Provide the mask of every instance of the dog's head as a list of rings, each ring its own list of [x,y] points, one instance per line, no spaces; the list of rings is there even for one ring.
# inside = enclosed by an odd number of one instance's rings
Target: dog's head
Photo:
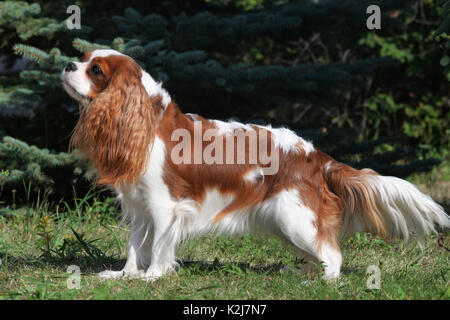
[[[80,116],[71,140],[71,146],[78,148],[88,156],[95,164],[98,171],[99,183],[116,185],[133,183],[144,170],[150,147],[155,135],[157,116],[163,107],[162,103],[163,97],[157,92],[153,93],[146,90],[152,88],[144,80],[150,77],[133,59],[114,50],[96,50],[86,54],[80,62],[71,62],[66,65],[61,76],[63,85],[66,91],[80,103]]]

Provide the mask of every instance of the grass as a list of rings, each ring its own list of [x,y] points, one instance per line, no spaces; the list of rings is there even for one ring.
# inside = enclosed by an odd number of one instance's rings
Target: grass
[[[265,239],[253,236],[227,237],[203,237],[184,244],[178,251],[182,266],[179,272],[170,274],[152,283],[136,280],[100,281],[95,274],[105,269],[119,270],[125,264],[128,227],[119,223],[119,214],[111,199],[99,202],[94,193],[82,199],[76,199],[74,206],[50,204],[45,199],[33,205],[13,210],[0,210],[0,299],[243,299],[450,299],[449,272],[449,260],[450,234],[431,235],[427,238],[423,253],[413,243],[405,244],[399,241],[387,242],[366,234],[357,234],[343,245],[344,261],[340,280],[332,284],[321,279],[320,274],[301,275],[293,271],[302,264],[289,247],[284,247],[275,238]],[[447,212],[450,195],[446,176],[450,171],[445,164],[429,174],[415,175],[412,180],[446,206]],[[366,273],[370,265],[379,266],[381,277],[380,289],[369,289],[367,285],[370,275]],[[81,269],[80,288],[69,289],[73,274],[68,272],[69,265],[76,265]]]

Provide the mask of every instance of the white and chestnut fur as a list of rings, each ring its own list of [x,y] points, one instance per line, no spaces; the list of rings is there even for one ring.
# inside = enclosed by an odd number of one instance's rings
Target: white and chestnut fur
[[[407,239],[412,235],[420,241],[428,232],[435,232],[435,224],[445,227],[450,227],[450,219],[440,206],[410,183],[399,178],[382,176],[369,169],[357,170],[335,160],[289,130],[204,119],[200,116],[183,114],[164,89],[131,58],[113,50],[96,50],[85,55],[82,62],[71,62],[62,73],[63,84],[67,92],[80,103],[80,116],[70,144],[85,153],[98,170],[98,183],[112,186],[120,199],[124,215],[130,219],[131,227],[126,264],[121,271],[105,271],[100,273],[101,278],[119,278],[126,277],[153,280],[177,268],[175,250],[178,243],[188,236],[208,233],[227,234],[256,233],[280,238],[284,243],[292,245],[298,254],[314,262],[324,262],[324,278],[331,279],[339,278],[342,259],[339,243],[353,233],[366,231],[389,238],[399,237]],[[279,170],[274,174],[264,174],[264,164],[204,164],[174,163],[170,155],[177,142],[172,140],[173,131],[181,128],[193,133],[195,123],[201,123],[203,131],[213,129],[217,136],[227,135],[239,128],[245,132],[255,131],[259,136],[263,129],[275,147],[270,151],[279,153]],[[206,141],[201,148],[208,146]]]

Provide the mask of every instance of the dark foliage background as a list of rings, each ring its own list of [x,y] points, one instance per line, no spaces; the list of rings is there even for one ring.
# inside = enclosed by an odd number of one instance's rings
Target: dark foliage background
[[[220,1],[166,1],[150,2],[136,1],[116,2],[100,1],[7,1],[0,3],[0,139],[0,197],[8,204],[25,198],[27,186],[35,193],[46,192],[56,200],[69,199],[75,190],[80,195],[88,190],[93,172],[77,153],[67,154],[68,140],[77,118],[77,105],[64,91],[59,82],[59,72],[66,63],[97,47],[112,47],[134,57],[155,78],[161,81],[184,111],[224,120],[231,118],[245,122],[268,123],[291,128],[337,158],[357,167],[371,167],[383,174],[405,177],[414,172],[429,170],[435,164],[449,157],[450,116],[449,83],[449,20],[450,5],[444,1],[422,0],[367,1],[363,0],[277,1],[262,0]],[[366,26],[366,7],[378,3],[382,12],[382,29],[369,31]],[[65,23],[67,7],[73,3],[81,8],[81,30],[68,30]]]

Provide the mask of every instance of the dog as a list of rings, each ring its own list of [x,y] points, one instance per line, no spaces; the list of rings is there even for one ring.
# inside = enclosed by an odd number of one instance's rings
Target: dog
[[[266,236],[276,236],[284,243],[293,246],[298,254],[309,261],[324,263],[324,279],[337,279],[340,275],[342,256],[339,244],[356,232],[368,232],[388,238],[415,238],[419,244],[428,233],[436,232],[435,225],[450,227],[450,220],[443,208],[409,182],[395,177],[383,176],[370,169],[357,170],[334,159],[288,129],[207,119],[195,114],[184,114],[163,87],[144,71],[134,59],[114,50],[102,49],[87,53],[80,62],[69,62],[61,73],[63,87],[80,105],[80,115],[71,138],[71,146],[80,150],[97,169],[97,184],[110,186],[116,192],[124,214],[130,220],[131,228],[125,267],[119,271],[105,270],[98,275],[102,278],[138,278],[152,281],[178,268],[175,252],[178,243],[189,236],[209,233],[222,234],[256,233]]]

